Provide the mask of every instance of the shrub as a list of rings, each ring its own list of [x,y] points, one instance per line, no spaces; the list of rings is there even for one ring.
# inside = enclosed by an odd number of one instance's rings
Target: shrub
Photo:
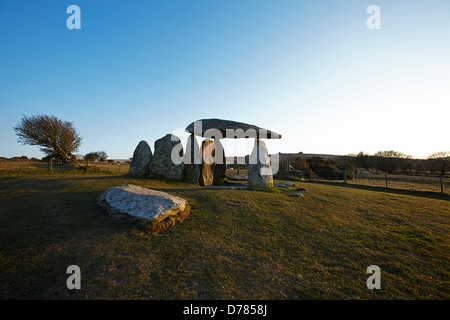
[[[348,163],[341,165],[338,167],[339,171],[339,178],[340,180],[344,180],[344,174],[346,174],[346,179],[352,180],[355,176],[355,170],[356,170],[355,166],[349,163]]]
[[[324,179],[333,180],[339,179],[339,171],[337,167],[329,160],[327,160],[321,157],[312,157],[307,160],[309,166],[316,175]]]
[[[100,155],[96,152],[91,152],[87,154],[84,157],[85,160],[90,161],[94,161],[98,160],[99,156]]]

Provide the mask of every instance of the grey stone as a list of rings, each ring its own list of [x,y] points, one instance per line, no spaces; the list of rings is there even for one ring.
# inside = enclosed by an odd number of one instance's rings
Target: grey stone
[[[244,185],[223,185],[219,186],[215,185],[211,185],[206,188],[217,189],[222,189],[239,190],[244,190],[248,188]]]
[[[148,166],[152,159],[153,155],[150,147],[146,141],[141,140],[134,151],[132,160],[130,164],[129,170],[129,174],[143,176],[148,174]]]
[[[203,137],[219,139],[224,138],[252,138],[275,139],[280,139],[281,135],[275,132],[250,124],[228,120],[218,119],[212,118],[214,119],[201,119],[193,122],[186,127],[186,131],[192,134]],[[241,134],[230,136],[232,132]]]
[[[245,181],[249,178],[247,176],[243,175],[232,175],[228,176],[228,179],[234,181]]]
[[[226,171],[227,167],[226,163],[226,159],[223,145],[222,144],[219,139],[215,139],[214,143],[215,145],[215,160],[216,164],[214,169],[214,173],[213,184],[216,185],[223,185],[226,177]]]
[[[162,192],[133,185],[124,185],[111,188],[101,194],[99,198],[99,202],[100,206],[107,210],[109,214],[115,217],[124,218],[131,217],[146,221],[156,220],[159,221],[163,220],[169,216],[184,212],[188,203],[185,199]]]
[[[184,158],[184,181],[188,183],[192,183],[194,184],[198,183],[200,175],[201,155],[198,143],[195,137],[192,133],[188,138],[185,151]]]
[[[211,140],[207,139],[202,142],[201,150],[202,158],[202,163],[200,166],[200,173],[199,184],[202,186],[208,186],[213,184],[215,165],[214,157],[215,153],[215,143]]]
[[[269,154],[266,146],[264,142],[256,138],[254,148],[249,158],[248,173],[248,190],[260,189],[273,188],[273,178]]]
[[[168,133],[167,135],[155,141],[154,148],[154,155],[152,160],[149,165],[149,171],[154,175],[161,176],[173,180],[182,180],[184,171],[183,156],[183,147],[180,140],[177,136]]]
[[[285,187],[294,186],[294,183],[293,182],[289,182],[285,181],[286,182],[280,182],[273,185],[275,187]]]
[[[303,197],[303,194],[299,193],[293,193],[288,196],[294,197],[299,196]]]

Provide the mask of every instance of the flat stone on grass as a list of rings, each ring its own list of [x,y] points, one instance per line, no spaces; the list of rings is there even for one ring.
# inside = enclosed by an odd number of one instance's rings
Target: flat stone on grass
[[[99,198],[99,203],[112,217],[128,219],[136,221],[148,231],[156,231],[161,229],[165,229],[182,221],[186,218],[189,213],[189,208],[188,203],[185,199],[162,192],[133,185],[124,185],[111,188],[101,194]]]
[[[272,186],[277,187],[288,187],[296,185],[292,182],[286,181],[282,182],[276,183]]]
[[[295,197],[303,197],[303,194],[301,193],[293,193],[288,196]]]

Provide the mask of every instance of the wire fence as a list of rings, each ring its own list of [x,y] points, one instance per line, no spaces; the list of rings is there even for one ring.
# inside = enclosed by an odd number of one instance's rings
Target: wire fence
[[[450,178],[434,175],[415,175],[395,174],[376,173],[361,175],[352,180],[348,181],[348,183],[368,186],[389,188],[416,191],[437,192],[450,194]]]
[[[0,160],[0,171],[48,171],[63,172],[86,171],[99,171],[121,173],[125,174],[128,173],[129,167],[129,163],[109,162],[98,162],[82,161],[75,163],[60,161],[53,161],[55,160],[47,161],[18,161],[4,160]]]
[[[347,184],[384,188],[398,189],[412,191],[450,193],[450,178],[447,176],[443,176],[431,174],[414,175],[400,174],[389,174],[379,171],[375,172],[342,170],[333,171],[329,170],[318,170],[312,171],[311,169],[309,174],[305,171],[301,171],[299,176],[308,180],[341,182]]]
[[[313,171],[309,169],[303,170],[296,170],[290,167],[283,168],[273,178],[281,180],[288,178],[295,178],[304,180],[327,181],[332,181],[365,186],[380,187],[413,191],[439,192],[450,194],[450,177],[447,175],[443,177],[438,175],[427,174],[417,175],[395,174],[386,174],[382,172],[371,172],[359,170],[353,171],[339,170],[335,171],[325,170],[322,171],[318,170]],[[129,170],[129,163],[117,162],[93,162],[81,161],[77,163],[64,162],[60,161],[22,161],[6,160],[0,158],[0,171],[28,171],[43,172],[47,171],[62,172],[92,172],[96,171],[127,174]],[[248,165],[244,164],[239,165],[235,164],[228,164],[227,172],[227,176],[235,178],[239,180],[246,180],[248,172]]]
[[[283,180],[286,179],[297,179],[305,181],[323,181],[364,186],[382,188],[406,190],[410,191],[437,192],[450,194],[450,177],[447,175],[443,177],[432,173],[418,175],[396,174],[387,174],[381,171],[371,172],[363,170],[314,170],[308,169],[300,170],[296,169],[291,166],[282,166],[273,179]],[[240,180],[247,180],[248,165],[228,165],[227,175],[233,179]]]

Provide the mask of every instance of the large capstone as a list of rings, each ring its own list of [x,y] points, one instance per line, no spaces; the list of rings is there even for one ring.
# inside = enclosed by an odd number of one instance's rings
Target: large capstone
[[[188,183],[192,183],[194,184],[198,183],[200,175],[201,154],[198,143],[194,135],[192,134],[188,137],[184,157],[184,181]]]
[[[178,215],[186,211],[188,203],[185,199],[162,192],[133,185],[124,185],[111,188],[101,194],[99,198],[99,202],[100,206],[107,210],[110,215],[120,218],[128,218],[130,217],[147,222],[154,220],[161,221],[170,216]]]
[[[212,118],[214,119],[205,119],[197,120],[188,125],[185,130],[190,133],[198,136],[217,139],[228,138],[232,139],[239,138],[251,138],[274,139],[281,139],[281,135],[273,131],[269,130],[250,124],[228,120],[218,119]]]
[[[215,163],[214,173],[213,184],[216,185],[223,185],[226,177],[226,170],[227,166],[226,163],[226,159],[223,145],[222,144],[219,139],[214,140],[215,148],[215,159],[216,165]]]
[[[129,174],[143,176],[148,174],[148,167],[153,157],[152,152],[150,147],[146,141],[141,140],[134,151],[132,160],[130,164],[129,170]]]
[[[200,166],[200,171],[199,184],[202,186],[208,186],[213,184],[215,165],[215,161],[214,157],[215,153],[215,143],[211,140],[207,139],[202,142],[201,150],[202,158],[202,163]]]
[[[167,135],[155,141],[154,148],[154,155],[152,160],[149,165],[149,170],[151,174],[173,180],[181,180],[183,177],[184,164],[183,166],[183,147],[180,140],[177,136],[168,133]]]
[[[248,171],[248,189],[252,190],[259,189],[265,189],[273,187],[273,180],[272,169],[270,163],[270,157],[266,146],[264,142],[256,138],[254,148],[249,158]]]

